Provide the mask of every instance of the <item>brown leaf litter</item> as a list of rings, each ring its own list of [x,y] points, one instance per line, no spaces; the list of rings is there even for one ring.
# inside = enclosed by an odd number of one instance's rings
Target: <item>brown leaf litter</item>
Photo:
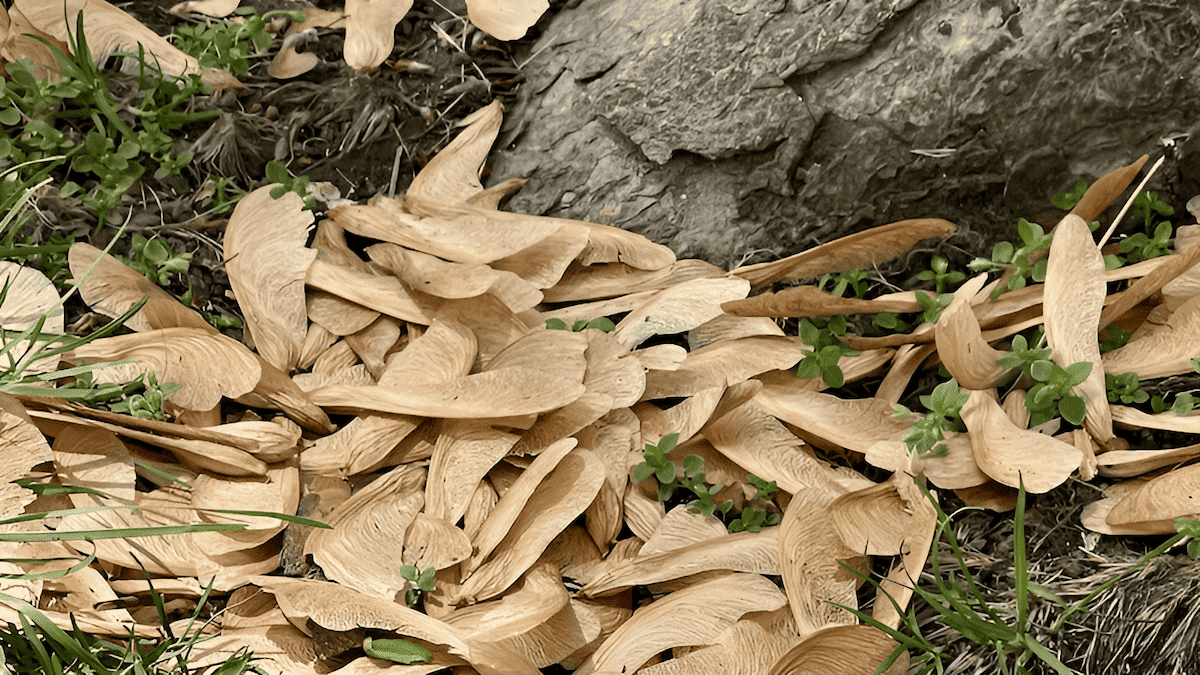
[[[868,351],[843,363],[848,382],[892,366],[878,397],[844,400],[789,372],[805,349],[768,317],[828,315],[833,299],[808,285],[747,299],[753,288],[883,262],[955,227],[936,218],[883,225],[785,259],[726,272],[701,261],[677,260],[667,248],[605,225],[498,211],[499,192],[482,189],[478,175],[501,122],[495,103],[469,117],[466,129],[420,173],[407,195],[334,208],[306,246],[312,218],[293,193],[275,201],[266,186],[242,199],[225,233],[225,264],[255,350],[222,334],[141,276],[86,244],[75,244],[69,259],[86,303],[112,317],[149,296],[127,335],[103,338],[62,356],[68,364],[131,360],[96,372],[98,381],[125,382],[144,372],[184,386],[168,399],[177,423],[142,420],[36,397],[5,398],[0,413],[6,515],[37,507],[31,493],[10,482],[37,469],[98,492],[62,498],[86,511],[42,526],[59,531],[200,523],[237,524],[244,529],[81,544],[5,544],[11,558],[95,553],[99,562],[75,579],[79,601],[70,608],[85,630],[114,636],[154,634],[154,618],[135,611],[92,609],[152,575],[156,586],[193,603],[209,582],[229,600],[192,664],[215,663],[247,645],[279,673],[374,672],[380,665],[355,651],[369,633],[404,637],[430,649],[433,661],[405,672],[535,673],[556,663],[577,673],[872,673],[896,643],[830,602],[857,606],[860,581],[839,562],[864,571],[878,558],[892,561],[883,589],[905,608],[928,554],[937,518],[912,477],[991,505],[1005,504],[1017,484],[1042,493],[1090,469],[1129,479],[1086,508],[1084,524],[1103,533],[1165,533],[1176,516],[1196,516],[1197,467],[1169,468],[1200,453],[1193,447],[1153,451],[1111,450],[1114,427],[1192,428],[1190,421],[1108,407],[1102,374],[1134,370],[1143,378],[1181,371],[1195,355],[1198,297],[1191,295],[1121,349],[1101,358],[1097,340],[1109,280],[1084,220],[1070,214],[1057,227],[1045,285],[991,300],[983,276],[965,285],[936,326],[919,327],[906,343],[861,342]],[[1018,327],[1044,322],[1055,362],[1097,364],[1080,390],[1089,399],[1085,429],[1060,438],[1028,428],[1019,405],[1000,402],[996,345]],[[681,505],[667,513],[653,485],[631,480],[643,447],[679,432],[675,461],[697,454],[724,498],[744,505],[756,496],[747,473],[778,483],[779,524],[730,535],[722,522]],[[971,396],[961,414],[968,431],[947,437],[947,455],[910,459],[901,438],[919,416],[896,418],[892,407],[914,373],[941,360]],[[391,48],[361,36],[372,23],[392,25],[408,6],[364,1],[347,3],[347,54],[365,67]],[[4,303],[5,329],[19,329],[54,302],[41,283],[16,283]],[[819,460],[814,448],[853,453],[894,474],[882,483]],[[913,311],[916,297],[904,293],[878,300],[837,301],[836,312]],[[405,564],[436,571],[421,612],[406,606]],[[623,313],[613,332],[547,330],[546,318],[586,319]],[[469,2],[473,20],[524,22],[534,10],[502,12],[499,3]],[[263,516],[220,513],[227,508],[311,515],[332,527],[315,530]],[[1099,213],[1131,180],[1137,169],[1103,180],[1105,198],[1091,196],[1082,211]],[[1143,269],[1164,286],[1184,271],[1172,259]],[[42,584],[14,581],[7,592],[45,605]],[[881,594],[872,610],[879,621],[896,627],[900,617]],[[346,246],[345,231],[371,240],[365,260]],[[230,401],[281,414],[265,420]],[[70,616],[58,610],[50,618],[67,628]],[[906,656],[887,672],[905,672]]]

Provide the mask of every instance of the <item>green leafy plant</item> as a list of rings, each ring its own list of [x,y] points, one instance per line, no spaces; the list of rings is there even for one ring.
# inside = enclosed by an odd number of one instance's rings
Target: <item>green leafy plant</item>
[[[801,340],[813,348],[802,352],[802,359],[797,366],[796,373],[798,377],[809,378],[820,375],[828,386],[837,388],[844,385],[844,374],[838,364],[842,356],[856,356],[859,352],[844,345],[838,337],[845,335],[847,327],[847,318],[843,316],[836,316],[826,320],[820,318],[800,319],[799,330]]]
[[[179,27],[174,30],[174,43],[176,47],[196,58],[203,68],[217,68],[226,70],[237,77],[244,77],[249,74],[249,57],[267,50],[273,40],[266,28],[275,17],[286,16],[297,22],[302,22],[304,18],[302,12],[286,10],[269,11],[260,16],[253,7],[241,7],[236,10],[239,19],[195,24]]]
[[[874,315],[873,320],[874,324],[884,329],[899,332],[908,332],[913,326],[902,319],[897,314],[890,312],[882,312]]]
[[[1129,261],[1134,262],[1153,258],[1169,254],[1171,250],[1171,242],[1173,231],[1171,223],[1167,222],[1161,222],[1154,229],[1153,236],[1149,237],[1143,233],[1136,233],[1120,241],[1118,247],[1121,252],[1128,254]]]
[[[1046,256],[1035,256],[1037,252],[1049,249],[1053,239],[1052,235],[1046,234],[1041,226],[1021,218],[1016,226],[1022,243],[1019,247],[1010,242],[999,242],[994,247],[991,259],[977,258],[969,263],[969,268],[974,272],[1002,272],[1011,267],[1013,271],[1004,284],[993,291],[991,298],[995,299],[1005,290],[1016,290],[1024,287],[1029,279],[1039,283],[1045,280],[1047,261]]]
[[[109,406],[112,411],[125,413],[139,418],[164,420],[164,413],[162,407],[168,396],[181,389],[182,385],[175,383],[166,383],[159,385],[153,372],[138,378],[137,382],[141,383],[144,377],[144,391],[139,394],[132,394],[120,401]]]
[[[1144,219],[1144,232],[1138,232],[1122,240],[1119,244],[1119,251],[1127,254],[1130,261],[1144,260],[1169,254],[1171,250],[1171,244],[1173,229],[1169,220],[1154,224],[1155,216],[1171,216],[1175,213],[1173,207],[1158,199],[1158,193],[1151,191],[1141,191],[1133,199],[1133,211]]]
[[[722,484],[708,485],[703,471],[704,459],[696,455],[688,455],[684,460],[684,467],[683,476],[678,479],[678,484],[692,493],[697,499],[691,503],[702,515],[713,516],[719,513],[721,517],[727,515],[732,506],[732,501],[726,501],[719,505],[715,504],[714,497],[725,486]]]
[[[163,240],[157,237],[149,239],[134,233],[131,244],[133,259],[117,258],[152,281],[161,286],[169,286],[173,274],[186,274],[193,254],[189,252],[177,253]]]
[[[216,176],[209,179],[208,182],[211,186],[212,191],[211,202],[212,213],[219,215],[231,212],[236,204],[246,195],[243,191],[233,196],[228,195],[229,184],[233,178],[220,176]]]
[[[1051,198],[1051,202],[1055,207],[1065,211],[1069,211],[1075,207],[1087,191],[1088,185],[1086,180],[1080,179],[1075,183],[1071,189],[1065,192],[1055,194]]]
[[[1156,395],[1151,398],[1151,409],[1154,414],[1159,414],[1169,410],[1179,416],[1187,415],[1200,406],[1200,399],[1191,392],[1175,392],[1171,405],[1166,403],[1163,396]],[[1200,373],[1200,358],[1192,358],[1191,363],[1194,372]]]
[[[674,449],[679,437],[679,433],[670,433],[662,437],[656,445],[647,443],[643,451],[644,461],[635,466],[632,474],[635,481],[640,482],[653,475],[659,484],[658,501],[666,501],[676,485],[677,466],[666,458],[666,454]]]
[[[579,319],[570,328],[571,331],[578,332],[590,328],[596,329],[605,332],[611,332],[615,329],[615,325],[611,320],[606,317],[600,317],[589,320]],[[547,329],[556,330],[568,330],[567,324],[559,318],[547,319],[545,324]]]
[[[400,575],[415,586],[406,591],[405,598],[406,604],[413,607],[423,594],[435,591],[434,577],[437,571],[435,567],[430,567],[424,570],[419,570],[413,565],[404,565],[399,568]]]
[[[1104,338],[1100,340],[1099,345],[1101,353],[1105,353],[1112,351],[1121,347],[1128,343],[1132,333],[1127,332],[1116,326],[1111,325],[1106,328]]]
[[[832,295],[842,296],[848,288],[853,291],[856,298],[863,298],[867,290],[865,281],[867,274],[860,269],[851,269],[836,275],[826,274],[818,280],[818,288],[824,291],[826,286],[833,283],[829,291]]]
[[[643,453],[644,461],[634,467],[632,476],[635,481],[640,482],[653,476],[658,484],[658,501],[665,502],[677,487],[685,489],[696,498],[688,504],[702,514],[723,519],[729,516],[733,503],[729,499],[718,505],[713,498],[724,488],[723,484],[708,485],[704,471],[704,459],[697,455],[689,455],[684,458],[682,471],[666,457],[677,445],[679,433],[671,433],[662,437],[657,444],[646,444]],[[778,521],[778,515],[754,506],[748,506],[726,526],[730,532],[747,531],[757,532],[765,525],[775,525]],[[751,474],[748,478],[749,483],[757,489],[755,501],[770,500],[778,487],[775,481],[767,482]]]
[[[1167,404],[1163,396],[1156,395],[1151,398],[1151,409],[1154,414],[1159,414],[1169,411],[1179,416],[1187,415],[1196,409],[1200,404],[1200,400],[1196,396],[1189,392],[1181,392],[1173,395],[1171,403]]]
[[[931,260],[930,269],[922,271],[917,275],[920,280],[934,283],[936,292],[940,296],[952,285],[960,284],[967,279],[964,272],[949,269],[949,263],[947,259],[939,255],[934,255]]]
[[[1030,426],[1036,426],[1060,415],[1067,421],[1076,425],[1081,424],[1086,412],[1086,405],[1082,396],[1070,393],[1071,389],[1081,384],[1090,376],[1093,366],[1091,362],[1079,362],[1063,367],[1050,360],[1051,349],[1047,347],[1030,347],[1024,336],[1018,335],[1013,338],[1010,352],[1000,358],[997,363],[1003,368],[1017,370],[1034,381],[1027,391],[1025,402],[1030,414]]]
[[[1050,358],[1051,352],[1050,347],[1029,346],[1029,341],[1022,335],[1018,334],[1012,338],[1010,351],[998,360],[998,365],[1006,369],[1016,369],[1024,374],[1028,374],[1033,364]],[[1035,344],[1040,344],[1042,331],[1039,327],[1034,340]]]
[[[1117,375],[1105,374],[1105,382],[1108,400],[1114,403],[1118,401],[1125,404],[1144,403],[1150,396],[1140,388],[1140,382],[1136,372],[1130,371]]]
[[[83,20],[80,14],[74,33],[68,36],[73,58],[49,45],[57,60],[63,79],[54,83],[38,80],[29,62],[23,61],[7,66],[11,79],[0,91],[0,123],[5,127],[0,135],[0,154],[18,163],[58,155],[63,159],[41,169],[46,174],[68,161],[70,172],[94,175],[99,185],[86,194],[77,182],[67,180],[60,191],[64,198],[78,194],[103,226],[109,210],[119,204],[120,198],[145,173],[147,160],[156,163],[160,177],[176,174],[191,161],[191,153],[173,154],[175,136],[185,125],[217,117],[217,110],[190,112],[186,109],[194,95],[210,92],[197,73],[180,77],[167,75],[146,59],[144,50],[138,50],[139,69],[134,100],[117,100],[92,57],[83,33]],[[86,132],[73,121],[86,120],[92,126]]]
[[[751,505],[743,508],[741,514],[729,523],[728,528],[729,532],[734,533],[742,531],[757,532],[764,526],[777,524],[779,520],[779,515]],[[777,488],[777,481],[768,482],[752,474],[748,474],[748,482],[758,490],[751,504],[771,500]]]
[[[928,410],[924,417],[915,420],[902,437],[910,453],[918,456],[928,453],[943,455],[949,450],[943,442],[945,432],[961,428],[962,422],[960,414],[962,406],[968,401],[969,395],[962,391],[957,382],[953,378],[937,385],[930,394],[921,396],[919,400]],[[912,416],[912,411],[903,405],[895,404],[892,414],[897,418]]]
[[[1142,191],[1133,199],[1133,208],[1135,213],[1143,217],[1146,232],[1151,229],[1155,214],[1163,216],[1172,216],[1175,212],[1172,206],[1158,199],[1157,191]]]
[[[277,161],[273,160],[266,164],[265,173],[268,182],[277,184],[270,191],[270,196],[274,199],[278,199],[288,192],[294,192],[304,199],[304,209],[312,209],[315,205],[315,198],[309,194],[308,189],[309,180],[308,176],[293,177],[284,165]]]
[[[921,306],[922,310],[919,316],[920,321],[927,323],[936,323],[940,316],[941,311],[950,305],[953,299],[953,294],[949,293],[940,293],[935,298],[922,291],[917,290],[914,295],[916,299]]]
[[[1059,416],[1076,426],[1082,423],[1086,413],[1086,402],[1082,396],[1070,393],[1071,389],[1085,382],[1093,369],[1093,364],[1089,362],[1079,362],[1063,367],[1051,361],[1037,361],[1030,368],[1029,373],[1036,382],[1026,393],[1025,404],[1030,413],[1030,426],[1036,426]]]
[[[15,185],[39,181],[66,164],[70,172],[93,175],[99,183],[94,190],[85,193],[78,182],[67,180],[60,189],[64,198],[79,194],[84,204],[97,216],[100,226],[106,221],[109,210],[119,204],[120,198],[145,173],[147,160],[157,164],[160,175],[174,175],[192,159],[190,153],[173,154],[176,132],[185,125],[217,117],[218,111],[189,112],[185,109],[194,95],[209,91],[196,74],[180,77],[165,75],[140,54],[141,67],[134,99],[118,101],[93,60],[82,31],[82,14],[68,39],[74,57],[66,55],[47,43],[57,59],[62,78],[56,82],[39,80],[30,61],[23,59],[5,66],[10,79],[0,84],[0,155],[25,168],[17,181],[0,186],[0,204],[6,205]],[[85,130],[76,123],[85,119],[92,128]]]

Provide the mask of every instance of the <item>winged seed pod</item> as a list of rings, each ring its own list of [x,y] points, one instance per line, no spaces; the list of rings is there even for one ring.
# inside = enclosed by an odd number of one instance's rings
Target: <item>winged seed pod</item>
[[[1092,364],[1091,373],[1074,390],[1084,398],[1086,408],[1084,426],[1100,446],[1109,446],[1114,438],[1097,334],[1101,327],[1100,321],[1106,294],[1105,267],[1102,253],[1094,241],[1086,222],[1077,216],[1068,215],[1055,228],[1045,277],[1044,312],[1045,335],[1054,361],[1064,368],[1081,361]]]
[[[1082,453],[1072,445],[1037,432],[1017,427],[987,391],[972,390],[960,413],[969,433],[973,455],[978,467],[995,480],[1011,487],[1018,487],[1021,483],[1030,493],[1044,493],[1066,481],[1082,462]]]

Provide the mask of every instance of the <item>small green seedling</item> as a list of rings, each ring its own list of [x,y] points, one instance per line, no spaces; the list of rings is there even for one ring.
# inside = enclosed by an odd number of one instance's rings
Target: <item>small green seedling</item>
[[[1037,426],[1059,415],[1072,424],[1081,425],[1086,413],[1086,402],[1082,396],[1070,393],[1071,389],[1083,383],[1091,374],[1093,367],[1092,362],[1078,362],[1069,365],[1065,368],[1051,361],[1046,360],[1033,363],[1030,367],[1029,373],[1036,382],[1026,393],[1025,404],[1030,413],[1030,426]]]
[[[1144,231],[1129,236],[1119,243],[1120,252],[1128,254],[1130,261],[1144,260],[1166,255],[1171,252],[1172,226],[1168,220],[1154,224],[1155,215],[1170,216],[1174,214],[1174,209],[1168,204],[1159,200],[1156,191],[1141,191],[1134,197],[1133,206],[1135,213],[1142,216],[1144,223]]]
[[[1000,358],[997,363],[1001,367],[1008,370],[1016,369],[1028,375],[1033,363],[1050,359],[1051,349],[1047,347],[1030,347],[1027,339],[1023,335],[1017,334],[1011,341],[1011,351]],[[1040,328],[1034,339],[1035,344],[1040,343],[1041,330]]]
[[[569,328],[576,333],[589,328],[600,330],[604,332],[611,332],[615,329],[615,325],[611,320],[606,317],[600,317],[589,320],[579,319]],[[568,330],[567,324],[560,319],[553,318],[546,320],[546,328],[552,330]]]
[[[286,16],[300,23],[304,20],[302,12],[283,10],[270,11],[260,16],[253,7],[243,7],[236,10],[239,19],[207,23],[200,23],[179,27],[174,30],[174,43],[176,47],[196,58],[202,68],[217,68],[226,70],[237,77],[244,77],[249,74],[249,57],[266,50],[272,42],[272,37],[266,27],[276,16]]]
[[[828,284],[833,284],[829,291],[832,295],[843,296],[847,289],[852,290],[856,298],[863,298],[867,290],[865,282],[867,274],[861,270],[854,268],[836,275],[826,274],[818,280],[818,288],[823,291]]]
[[[1135,213],[1142,215],[1146,231],[1148,231],[1153,227],[1152,223],[1156,214],[1164,216],[1172,216],[1175,212],[1173,208],[1169,204],[1158,199],[1158,193],[1153,191],[1142,191],[1134,198],[1133,207]]]
[[[803,356],[797,367],[797,377],[808,378],[820,375],[827,386],[835,388],[843,386],[845,382],[843,373],[839,365],[840,357],[858,355],[858,351],[848,348],[840,341],[839,337],[845,335],[847,327],[847,317],[838,315],[826,320],[818,318],[799,320],[799,331],[801,340],[813,348],[801,351]]]
[[[187,274],[193,254],[189,252],[185,253],[175,253],[168,243],[157,237],[149,239],[134,233],[131,244],[133,259],[117,258],[126,264],[160,286],[169,286],[173,274]]]
[[[1200,405],[1200,400],[1193,394],[1189,392],[1179,392],[1174,395],[1170,405],[1167,404],[1162,396],[1156,395],[1151,398],[1151,409],[1154,414],[1159,414],[1169,411],[1180,416],[1188,415]]]
[[[229,184],[233,178],[221,176],[216,176],[209,179],[208,183],[211,185],[212,193],[210,198],[211,202],[212,213],[219,215],[231,212],[238,202],[245,196],[246,192],[239,192],[235,195],[228,194]]]
[[[696,455],[690,455],[684,458],[684,476],[678,480],[680,486],[690,491],[697,499],[691,503],[701,515],[714,516],[719,512],[721,517],[725,516],[732,507],[732,501],[726,501],[719,505],[715,504],[713,497],[725,486],[722,484],[708,485],[703,471],[704,459]]]
[[[940,317],[941,311],[947,307],[953,300],[953,293],[941,293],[935,298],[922,291],[917,290],[914,295],[922,308],[919,318],[922,322],[929,323],[936,323]]]
[[[1136,372],[1130,371],[1117,375],[1105,374],[1105,383],[1109,402],[1113,403],[1120,402],[1127,405],[1146,402],[1149,398],[1149,394],[1140,388],[1140,382]]]
[[[1053,239],[1052,235],[1046,234],[1040,225],[1020,218],[1017,225],[1022,244],[1019,248],[1010,242],[999,242],[994,247],[991,259],[977,258],[969,263],[969,268],[974,272],[1002,272],[1011,267],[1015,269],[1004,284],[997,288],[991,295],[993,300],[1005,290],[1016,290],[1024,287],[1029,279],[1039,283],[1044,281],[1048,262],[1044,256],[1035,261],[1031,256],[1038,251],[1049,249]]]
[[[936,292],[940,297],[950,286],[960,284],[967,279],[965,273],[955,270],[949,270],[949,263],[947,259],[939,255],[933,255],[931,262],[931,268],[923,271],[917,275],[920,280],[934,283]]]
[[[1200,399],[1190,392],[1176,392],[1172,404],[1168,406],[1163,397],[1156,395],[1151,398],[1151,409],[1154,414],[1159,414],[1169,410],[1179,416],[1187,415],[1200,406]],[[1191,363],[1194,372],[1200,373],[1200,358],[1192,358]]]
[[[270,191],[270,196],[274,199],[278,199],[288,192],[294,192],[304,199],[304,209],[311,210],[315,205],[315,198],[308,191],[309,178],[305,176],[293,177],[285,166],[278,161],[272,160],[266,165],[265,174],[268,182],[276,184]]]
[[[1069,393],[1071,389],[1083,383],[1090,376],[1093,366],[1090,362],[1077,362],[1064,368],[1050,360],[1051,349],[1047,347],[1030,347],[1024,336],[1018,335],[1012,339],[1011,351],[1000,358],[997,363],[1001,368],[1018,370],[1036,383],[1026,392],[1026,407],[1030,413],[1030,426],[1036,426],[1060,415],[1069,422],[1076,425],[1081,424],[1086,412],[1086,404],[1081,396]]]
[[[944,443],[945,437],[943,433],[961,428],[962,422],[960,414],[962,406],[967,402],[970,396],[961,390],[955,379],[937,385],[929,395],[920,396],[919,400],[929,411],[923,418],[917,419],[902,437],[910,454],[918,456],[930,453],[943,456],[949,449]],[[912,416],[912,411],[903,405],[895,404],[892,415],[897,418]]]
[[[363,642],[363,649],[367,656],[373,658],[401,664],[428,663],[432,657],[432,653],[425,647],[404,639],[389,639],[366,637]]]
[[[404,565],[399,568],[400,575],[415,586],[407,590],[405,596],[406,604],[413,607],[424,593],[434,592],[435,588],[434,577],[436,573],[436,567],[430,567],[422,571],[411,565]]]
[[[763,509],[747,506],[742,511],[740,515],[729,523],[728,530],[732,534],[741,531],[758,532],[764,526],[776,525],[779,521],[779,516],[775,513],[769,513]],[[748,474],[748,482],[758,490],[753,501],[771,500],[777,488],[777,481],[768,482],[752,474]]]
[[[1104,338],[1099,343],[1101,353],[1106,353],[1119,348],[1127,344],[1132,334],[1114,325],[1109,325],[1106,330]]]
[[[1118,247],[1121,252],[1127,254],[1130,262],[1145,260],[1169,254],[1171,250],[1171,242],[1173,231],[1171,223],[1163,221],[1155,227],[1153,236],[1149,237],[1143,233],[1136,233],[1120,241]]]
[[[662,437],[656,445],[647,443],[643,451],[644,461],[635,466],[633,473],[633,479],[638,483],[653,475],[659,484],[658,501],[663,502],[668,498],[676,485],[677,468],[674,463],[666,459],[666,455],[675,448],[679,437],[679,433],[671,433]]]
[[[164,420],[163,404],[169,396],[182,388],[182,385],[175,383],[165,383],[161,385],[157,382],[155,374],[152,372],[145,375],[144,391],[140,394],[131,394],[123,400],[109,406],[110,410],[128,414],[138,418]],[[139,382],[144,378],[140,377],[136,380]]]

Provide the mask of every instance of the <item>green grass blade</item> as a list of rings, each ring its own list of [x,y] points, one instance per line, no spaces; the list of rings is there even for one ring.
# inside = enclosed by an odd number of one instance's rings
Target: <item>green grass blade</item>
[[[305,525],[322,529],[333,529],[331,525],[319,521],[288,514],[273,512],[249,510],[225,509],[196,509],[204,512],[221,513],[225,514],[275,518],[283,521]]]
[[[23,533],[0,533],[0,541],[14,541],[18,542],[35,541],[90,541],[100,539],[108,539],[150,537],[189,533],[240,530],[246,529],[244,525],[238,524],[195,524],[189,525],[136,528],[126,528],[115,530],[101,530]]]
[[[42,612],[23,600],[4,593],[0,593],[0,601],[16,608],[28,637],[33,634],[29,621],[35,623],[45,638],[66,653],[90,667],[96,674],[106,674],[111,673],[90,651],[84,648],[77,640],[57,626]],[[38,642],[30,640],[35,649],[40,649],[43,655],[46,649]]]
[[[45,646],[42,641],[37,638],[37,633],[30,621],[22,611],[18,616],[21,626],[21,633],[25,638],[29,647],[29,651],[41,667],[42,672],[47,673],[52,672],[52,666],[50,658]]]
[[[134,460],[134,465],[140,471],[144,471],[159,478],[167,481],[171,483],[177,484],[189,489],[193,486],[180,478],[158,468],[143,462]]]
[[[4,574],[0,576],[1,579],[24,580],[45,580],[58,578],[72,574],[86,567],[96,560],[94,553],[89,555],[74,565],[66,569],[40,573],[34,573],[15,575]],[[38,563],[55,559],[31,559],[26,562]]]
[[[1047,664],[1060,675],[1073,675],[1073,672],[1068,668],[1049,650],[1030,635],[1024,635],[1023,640],[1024,644],[1034,655]]]
[[[1019,475],[1019,485],[1014,516],[1014,589],[1017,612],[1016,630],[1020,635],[1024,635],[1027,626],[1029,603],[1028,573],[1024,522],[1026,505],[1026,493],[1022,480]]]

